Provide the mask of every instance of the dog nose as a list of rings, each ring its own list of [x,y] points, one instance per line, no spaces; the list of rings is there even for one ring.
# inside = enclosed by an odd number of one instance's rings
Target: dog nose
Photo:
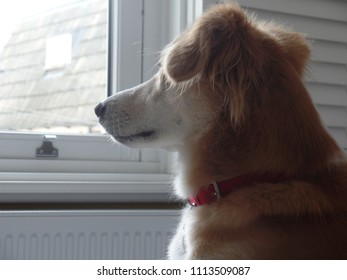
[[[105,113],[106,109],[106,105],[102,102],[98,104],[94,109],[94,111],[97,117],[102,117]]]

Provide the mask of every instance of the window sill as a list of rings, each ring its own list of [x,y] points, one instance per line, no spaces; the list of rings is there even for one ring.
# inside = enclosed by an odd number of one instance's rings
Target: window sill
[[[165,174],[96,174],[46,173],[42,174],[24,173],[0,173],[0,203],[27,202],[31,202],[35,203],[42,202],[88,202],[92,203],[103,202],[130,202],[148,203],[161,202],[173,202],[171,195],[170,179],[171,175]]]

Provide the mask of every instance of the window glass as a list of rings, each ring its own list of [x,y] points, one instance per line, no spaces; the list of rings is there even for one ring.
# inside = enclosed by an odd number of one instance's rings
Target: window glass
[[[97,123],[93,110],[94,106],[106,96],[106,45],[107,15],[107,0],[12,0],[0,2],[0,131],[18,131],[62,133],[81,133],[85,134],[101,132],[102,128]]]

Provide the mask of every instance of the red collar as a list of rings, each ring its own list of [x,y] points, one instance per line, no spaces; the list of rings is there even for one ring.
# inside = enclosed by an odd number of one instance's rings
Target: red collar
[[[197,195],[189,197],[189,203],[194,207],[202,205],[211,203],[222,197],[225,197],[238,187],[247,186],[253,185],[257,183],[270,183],[274,184],[285,180],[288,178],[282,173],[266,173],[262,175],[252,174],[243,175],[224,181],[218,182],[214,182],[208,185],[201,188],[197,194]]]

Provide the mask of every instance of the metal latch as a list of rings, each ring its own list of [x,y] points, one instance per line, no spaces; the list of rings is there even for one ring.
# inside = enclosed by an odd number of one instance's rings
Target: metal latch
[[[53,141],[58,137],[55,135],[45,135],[43,136],[42,145],[36,149],[36,157],[46,157],[57,158],[59,154],[59,153],[58,149],[53,146]]]

